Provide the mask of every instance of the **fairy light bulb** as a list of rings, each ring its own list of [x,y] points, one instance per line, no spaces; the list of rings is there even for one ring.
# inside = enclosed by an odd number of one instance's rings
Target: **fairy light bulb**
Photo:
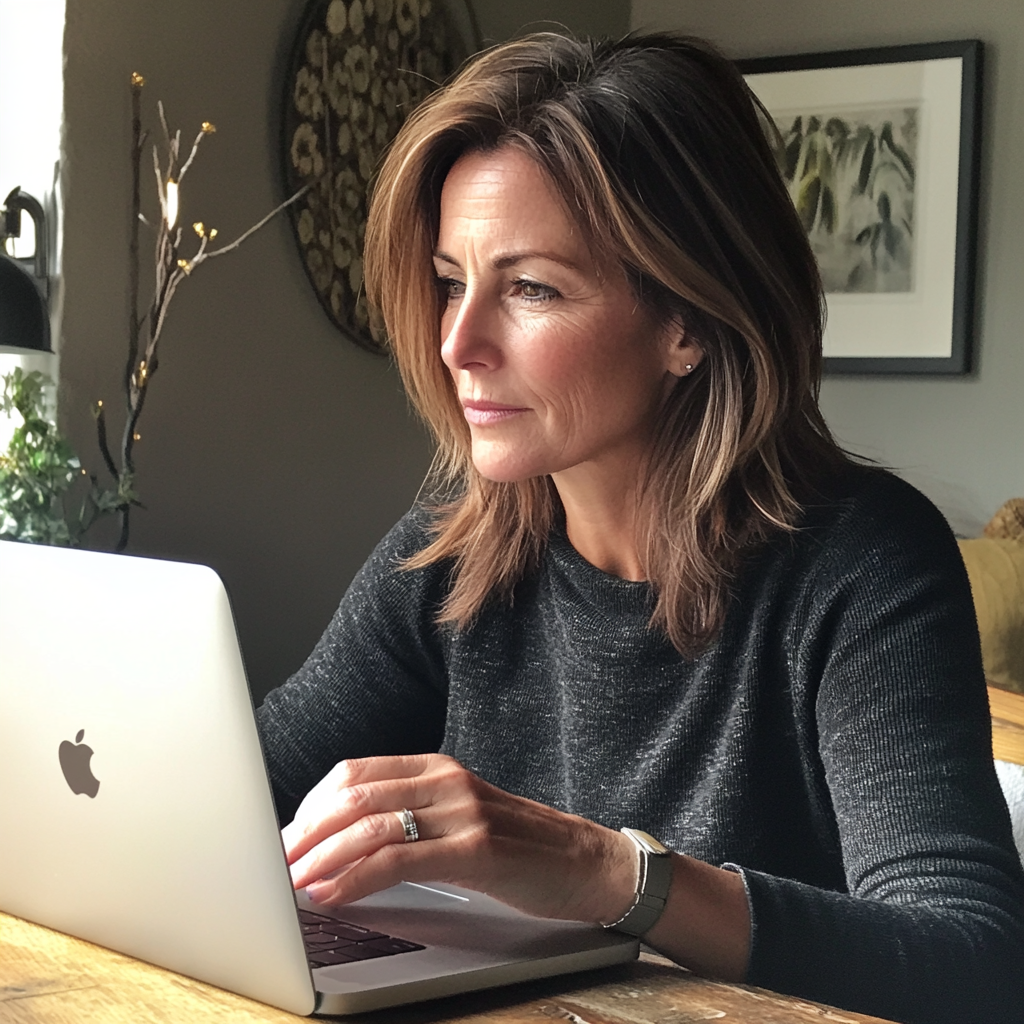
[[[174,228],[178,215],[178,183],[171,179],[166,182],[166,219],[168,229]]]

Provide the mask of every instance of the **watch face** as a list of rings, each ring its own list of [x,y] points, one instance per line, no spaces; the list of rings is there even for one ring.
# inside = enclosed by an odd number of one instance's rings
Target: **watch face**
[[[651,855],[660,856],[668,855],[671,852],[665,846],[652,836],[647,833],[637,829],[625,828],[621,830],[627,834]]]

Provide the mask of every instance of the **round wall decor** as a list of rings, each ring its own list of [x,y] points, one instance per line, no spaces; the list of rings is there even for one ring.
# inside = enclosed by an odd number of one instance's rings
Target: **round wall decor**
[[[302,18],[287,70],[282,139],[285,183],[290,196],[307,184],[312,186],[305,196],[289,208],[297,244],[308,277],[329,319],[361,347],[381,352],[380,342],[371,333],[363,281],[362,258],[368,191],[380,156],[412,109],[458,67],[479,35],[467,3],[465,24],[460,26],[443,0],[309,0]]]

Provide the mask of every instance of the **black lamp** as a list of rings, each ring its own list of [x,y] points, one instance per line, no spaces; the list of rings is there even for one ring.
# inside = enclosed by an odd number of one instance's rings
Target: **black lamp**
[[[17,187],[5,199],[0,221],[0,353],[52,353],[48,304],[47,234],[43,208],[37,200]],[[20,238],[22,210],[30,214],[35,226],[35,252],[31,258],[18,258],[7,255],[2,248],[7,238]]]

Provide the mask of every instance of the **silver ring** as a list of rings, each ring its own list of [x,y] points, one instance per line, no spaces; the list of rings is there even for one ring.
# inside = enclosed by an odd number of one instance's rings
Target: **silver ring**
[[[417,841],[420,838],[416,820],[412,811],[404,808],[402,810],[395,812],[401,822],[404,834],[404,842],[408,843]]]

